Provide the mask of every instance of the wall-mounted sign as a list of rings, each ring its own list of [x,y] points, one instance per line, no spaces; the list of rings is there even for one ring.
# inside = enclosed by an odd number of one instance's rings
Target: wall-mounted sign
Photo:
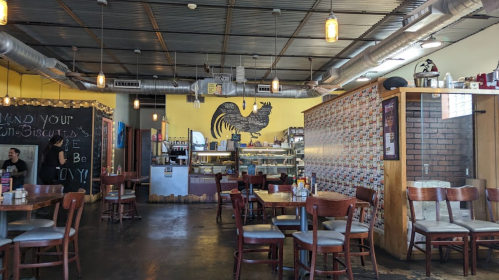
[[[241,140],[241,134],[232,134],[231,141],[235,141],[240,142]]]
[[[398,134],[399,130],[398,125],[398,97],[395,97],[382,101],[383,133],[383,160],[399,160],[399,151]]]
[[[222,90],[223,88],[221,82],[220,84],[214,83],[208,83],[208,91],[207,89],[208,94],[215,95],[222,95]]]
[[[235,131],[236,134],[243,132],[250,133],[252,138],[257,138],[261,135],[260,131],[269,125],[269,116],[272,110],[271,102],[261,102],[262,106],[259,108],[257,113],[252,112],[246,117],[242,115],[238,106],[232,102],[225,102],[218,107],[213,116],[211,122],[211,134],[216,139],[222,135],[222,131],[224,128],[230,131]]]

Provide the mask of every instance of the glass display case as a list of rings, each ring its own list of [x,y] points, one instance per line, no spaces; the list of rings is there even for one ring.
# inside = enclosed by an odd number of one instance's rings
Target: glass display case
[[[215,174],[219,173],[226,174],[233,174],[237,173],[237,170],[236,151],[192,151],[191,158],[191,165],[190,174]]]
[[[282,148],[260,147],[245,147],[243,148],[238,148],[239,164],[239,170],[240,172],[249,170],[247,165],[254,164],[257,172],[261,171],[269,176],[275,175],[279,175],[282,173],[291,174],[295,174],[296,170],[296,156],[293,148]]]

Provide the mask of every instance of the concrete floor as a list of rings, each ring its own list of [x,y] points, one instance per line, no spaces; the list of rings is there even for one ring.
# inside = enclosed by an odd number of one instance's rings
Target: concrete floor
[[[232,212],[224,208],[222,224],[215,223],[216,208],[214,204],[148,204],[144,200],[138,205],[142,220],[124,221],[124,228],[120,230],[118,224],[111,224],[105,221],[97,228],[99,204],[85,205],[80,231],[80,244],[83,279],[97,280],[102,279],[142,279],[146,280],[161,279],[187,280],[192,279],[232,279],[233,253],[236,246],[235,222],[231,217]],[[423,260],[413,261],[408,263],[393,258],[382,250],[376,250],[380,279],[496,279],[499,271],[499,260],[494,260],[487,264],[483,259],[479,263],[477,276],[462,277],[461,261],[455,259],[441,265],[438,260],[432,261],[432,277],[425,277],[425,264]],[[242,279],[278,279],[270,271],[270,266],[243,264]],[[374,279],[370,261],[366,261],[366,266],[362,267],[358,258],[354,258],[354,279]],[[62,267],[41,268],[41,279],[62,279]],[[286,237],[284,266],[291,266],[293,258],[292,239]],[[70,279],[78,279],[74,262],[70,267]],[[293,272],[284,270],[284,279],[293,279]],[[22,273],[23,277],[30,277],[31,271],[26,269]],[[145,192],[138,196],[143,200],[148,196]],[[65,218],[60,216],[59,222],[64,222]],[[317,279],[326,279],[324,276]],[[346,279],[343,275],[340,279]]]

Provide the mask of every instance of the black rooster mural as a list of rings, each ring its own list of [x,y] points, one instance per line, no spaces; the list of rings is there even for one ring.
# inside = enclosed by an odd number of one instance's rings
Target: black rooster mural
[[[224,128],[230,131],[235,130],[236,133],[243,132],[251,133],[251,138],[258,138],[261,134],[258,132],[269,125],[269,116],[271,113],[272,107],[270,102],[260,103],[264,105],[259,109],[257,113],[251,112],[249,116],[245,117],[241,114],[238,106],[232,102],[225,102],[218,107],[213,116],[211,122],[211,134],[216,139],[221,136],[222,130]]]

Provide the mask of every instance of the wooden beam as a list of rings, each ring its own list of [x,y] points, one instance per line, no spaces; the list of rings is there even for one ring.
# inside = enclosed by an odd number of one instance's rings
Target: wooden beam
[[[164,39],[161,32],[159,31],[159,27],[156,20],[154,15],[148,3],[143,3],[144,8],[150,20],[159,42],[164,52],[164,54],[168,62],[171,66],[172,70],[173,73],[175,70],[173,65],[174,63],[170,55]]]

